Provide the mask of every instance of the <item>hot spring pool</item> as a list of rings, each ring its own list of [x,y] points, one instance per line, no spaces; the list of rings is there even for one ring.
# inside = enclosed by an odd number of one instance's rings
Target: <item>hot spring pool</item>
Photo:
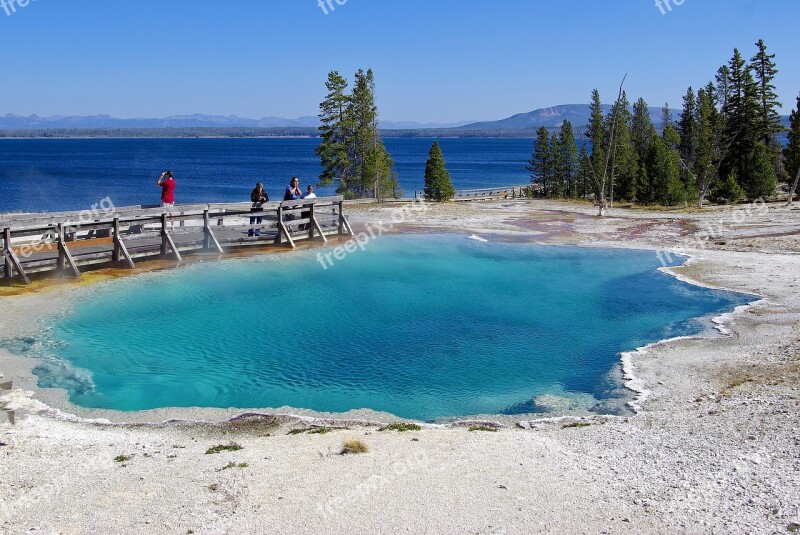
[[[697,333],[708,326],[702,319],[753,300],[751,296],[699,288],[657,271],[659,263],[654,252],[476,242],[459,235],[383,236],[324,270],[317,258],[320,249],[201,264],[100,284],[86,290],[26,351],[42,359],[35,369],[41,387],[68,388],[70,400],[78,406],[132,411],[164,407],[276,408],[286,406],[331,413],[366,408],[415,419],[430,420],[482,414],[520,414],[575,409],[611,413],[622,411],[627,394],[618,381],[619,353],[660,339]]]

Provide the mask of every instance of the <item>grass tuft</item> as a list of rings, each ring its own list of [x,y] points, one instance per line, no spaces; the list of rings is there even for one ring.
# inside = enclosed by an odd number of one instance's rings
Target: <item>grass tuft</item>
[[[344,428],[326,427],[315,427],[311,428],[302,428],[290,430],[287,434],[289,435],[310,434],[318,434],[322,435]]]
[[[380,428],[379,431],[396,431],[400,432],[415,431],[419,431],[422,429],[419,425],[411,423],[394,423]]]
[[[118,455],[118,456],[114,458],[114,462],[119,463],[123,463],[129,461],[133,458],[133,456],[123,455]]]
[[[242,449],[242,446],[234,442],[232,442],[226,445],[218,445],[210,448],[204,453],[209,454],[217,454],[224,451],[238,451]]]
[[[368,446],[363,442],[359,440],[355,439],[351,439],[344,442],[343,447],[341,453],[342,455],[349,454],[354,454],[367,453],[369,450]]]
[[[470,432],[497,432],[499,428],[483,425],[474,425],[476,426],[471,426],[469,429]]]
[[[561,429],[574,428],[585,428],[590,426],[591,424],[584,422],[572,422],[574,423],[564,424]]]
[[[222,467],[219,471],[223,471],[228,469],[237,468],[241,469],[249,467],[248,463],[239,463],[229,462],[226,466]]]

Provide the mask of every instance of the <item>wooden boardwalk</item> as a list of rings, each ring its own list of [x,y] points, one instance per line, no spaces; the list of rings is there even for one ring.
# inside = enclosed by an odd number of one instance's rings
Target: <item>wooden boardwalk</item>
[[[211,253],[220,254],[228,250],[252,246],[275,246],[295,248],[298,241],[311,240],[326,242],[329,235],[353,235],[345,214],[342,196],[313,199],[265,203],[254,213],[252,203],[193,205],[179,205],[167,210],[151,207],[129,207],[87,211],[44,214],[12,214],[0,218],[3,245],[0,266],[3,280],[7,285],[17,281],[30,285],[30,275],[36,273],[66,274],[78,278],[86,267],[121,267],[134,268],[137,260],[148,258],[173,258],[180,261],[185,254]],[[251,224],[251,217],[261,218],[260,224],[257,219]]]

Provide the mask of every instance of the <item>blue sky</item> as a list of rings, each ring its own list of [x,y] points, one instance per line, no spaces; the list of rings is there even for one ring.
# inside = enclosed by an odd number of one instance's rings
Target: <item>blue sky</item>
[[[629,73],[626,88],[632,100],[642,95],[653,107],[668,102],[676,108],[688,85],[705,85],[737,46],[749,60],[758,38],[764,38],[780,69],[776,84],[787,114],[800,91],[800,41],[796,27],[800,15],[798,0],[686,0],[663,13],[650,0],[347,0],[326,15],[315,0],[35,0],[8,16],[0,7],[2,95],[0,113],[83,115],[105,113],[120,117],[157,117],[175,114],[206,113],[248,117],[316,115],[328,71],[336,69],[349,78],[360,67],[372,67],[376,73],[378,106],[384,120],[430,121],[489,120],[556,104],[588,102],[591,89],[598,86],[604,101],[612,101],[623,73]]]

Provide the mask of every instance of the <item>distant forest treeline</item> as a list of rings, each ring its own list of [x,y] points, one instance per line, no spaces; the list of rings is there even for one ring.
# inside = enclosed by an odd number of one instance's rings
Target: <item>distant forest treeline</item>
[[[267,127],[263,128],[235,127],[220,128],[216,127],[192,127],[188,128],[84,128],[0,130],[0,138],[12,139],[17,138],[29,139],[34,138],[258,138],[281,137],[320,137],[319,129],[312,127]],[[536,136],[536,129],[503,130],[493,129],[481,130],[448,128],[437,129],[380,130],[380,137],[385,138],[491,138],[530,139]],[[558,131],[556,127],[551,131]]]

